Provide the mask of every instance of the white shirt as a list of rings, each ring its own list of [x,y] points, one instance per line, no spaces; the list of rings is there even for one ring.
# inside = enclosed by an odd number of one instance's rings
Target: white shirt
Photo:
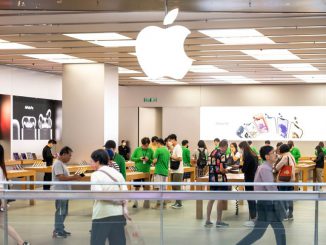
[[[178,144],[174,147],[172,155],[174,157],[181,157],[182,159],[182,149],[180,145]],[[181,159],[179,167],[177,170],[172,170],[171,168],[171,173],[182,173],[183,175],[184,171],[183,162]]]
[[[123,205],[116,205],[107,201],[95,200],[93,207],[92,219],[99,219],[112,216],[123,215]],[[101,171],[104,171],[114,178],[120,183],[125,182],[124,177],[116,169],[106,166],[102,166],[98,170],[91,174],[91,182],[100,183],[112,183],[117,181],[112,180],[109,176]],[[91,185],[91,191],[102,192],[124,191],[128,190],[126,185]],[[107,195],[105,192],[103,195]]]
[[[5,176],[1,167],[0,168],[0,181],[6,181],[6,180]],[[2,184],[0,184],[0,190],[3,190],[4,189],[4,185]]]

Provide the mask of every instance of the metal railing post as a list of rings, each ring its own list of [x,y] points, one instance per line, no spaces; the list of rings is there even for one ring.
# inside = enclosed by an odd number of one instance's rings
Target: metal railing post
[[[164,245],[164,238],[163,231],[164,233],[163,223],[164,225],[163,220],[163,209],[164,201],[161,197],[160,204],[160,245]],[[164,189],[162,184],[161,186],[160,184],[160,190],[162,196],[163,189]]]
[[[3,210],[3,239],[4,245],[8,245],[8,221],[7,204],[7,199],[3,199],[1,203]],[[4,189],[7,190],[8,190],[8,185],[6,184]]]
[[[315,202],[315,218],[314,235],[314,245],[318,245],[318,230],[319,216],[318,218],[319,214],[319,202],[317,199]],[[315,186],[315,191],[319,192],[320,190],[319,186]]]

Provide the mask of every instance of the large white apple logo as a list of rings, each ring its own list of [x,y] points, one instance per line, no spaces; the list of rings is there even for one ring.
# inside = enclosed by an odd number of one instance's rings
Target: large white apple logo
[[[157,79],[166,76],[176,79],[182,79],[188,71],[194,61],[187,56],[184,50],[184,39],[191,33],[188,29],[182,26],[177,25],[165,29],[155,26],[150,26],[145,28],[138,34],[136,42],[136,53],[138,61],[142,69],[147,76],[152,79]],[[172,24],[177,16],[178,12],[178,9],[174,9],[165,16],[164,25]]]

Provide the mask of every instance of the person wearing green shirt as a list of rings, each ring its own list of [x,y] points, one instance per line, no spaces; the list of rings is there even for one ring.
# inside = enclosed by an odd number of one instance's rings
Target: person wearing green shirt
[[[170,152],[169,151],[165,146],[164,141],[162,138],[158,138],[156,142],[157,142],[157,148],[154,154],[153,164],[155,164],[154,177],[154,182],[167,182],[168,178],[169,170]],[[152,209],[156,209],[160,208],[160,201],[158,200],[156,204]],[[159,185],[155,186],[154,184],[154,190],[159,190],[160,186]],[[163,208],[166,208],[166,201],[164,201],[163,204]],[[162,190],[166,190],[166,186],[162,186]]]
[[[299,159],[301,156],[300,150],[296,147],[294,146],[294,142],[292,141],[288,141],[288,144],[290,148],[290,152],[294,158],[296,163],[297,165],[299,160]]]
[[[189,144],[188,140],[183,140],[182,143],[182,155],[183,163],[184,167],[191,167],[191,153],[188,147],[189,147],[188,144]]]
[[[118,153],[116,151],[116,145],[115,141],[112,140],[108,140],[105,144],[104,146],[106,150],[112,150],[114,152],[113,161],[119,166],[120,172],[123,176],[126,181],[126,166],[124,157],[123,157]]]
[[[144,137],[141,141],[141,146],[135,149],[133,153],[132,152],[131,160],[136,163],[135,164],[136,171],[146,173],[150,173],[150,169],[153,158],[154,153],[152,149],[150,147],[149,149],[150,140],[148,137]],[[149,208],[149,200],[145,200],[144,203],[144,208]],[[138,191],[139,190],[141,186],[139,185],[134,185],[136,191]],[[136,200],[132,208],[136,208],[138,207],[138,203]],[[145,190],[149,190],[150,186],[146,185],[142,187]],[[146,180],[144,179],[140,179],[138,180],[134,180],[136,183],[137,181],[142,182]]]

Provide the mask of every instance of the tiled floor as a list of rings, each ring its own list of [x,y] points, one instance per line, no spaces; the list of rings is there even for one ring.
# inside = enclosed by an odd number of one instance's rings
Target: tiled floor
[[[89,244],[91,219],[91,201],[71,201],[69,215],[66,221],[66,229],[72,232],[72,236],[66,239],[52,239],[51,236],[53,228],[54,206],[54,201],[37,201],[35,206],[28,206],[28,201],[17,201],[11,204],[9,213],[10,224],[14,226],[24,239],[31,241],[33,245],[57,244],[64,245],[68,244],[79,245]],[[163,223],[164,221],[163,235],[164,243],[169,245],[174,244],[199,245],[210,244],[234,244],[244,236],[251,230],[242,225],[247,220],[248,214],[247,205],[240,206],[240,212],[238,216],[235,215],[235,205],[232,201],[229,205],[229,210],[224,212],[224,221],[230,224],[230,227],[226,229],[212,228],[204,228],[204,220],[195,220],[195,201],[185,201],[183,209],[175,210],[169,207],[163,212],[164,216]],[[313,244],[314,234],[314,217],[315,203],[311,201],[301,201],[295,203],[295,220],[292,222],[284,222],[287,233],[287,244],[304,245]],[[160,211],[156,210],[139,208],[135,209],[129,208],[135,223],[139,228],[144,238],[147,245],[151,245],[160,244]],[[326,237],[323,235],[326,231],[326,225],[324,221],[326,217],[326,203],[320,203],[319,226],[319,244],[326,244]],[[263,238],[255,244],[275,244],[273,231],[269,228]],[[212,220],[216,219],[216,210],[214,205]],[[1,232],[0,239],[0,244],[3,244],[3,232]],[[10,245],[15,243],[10,239]]]

